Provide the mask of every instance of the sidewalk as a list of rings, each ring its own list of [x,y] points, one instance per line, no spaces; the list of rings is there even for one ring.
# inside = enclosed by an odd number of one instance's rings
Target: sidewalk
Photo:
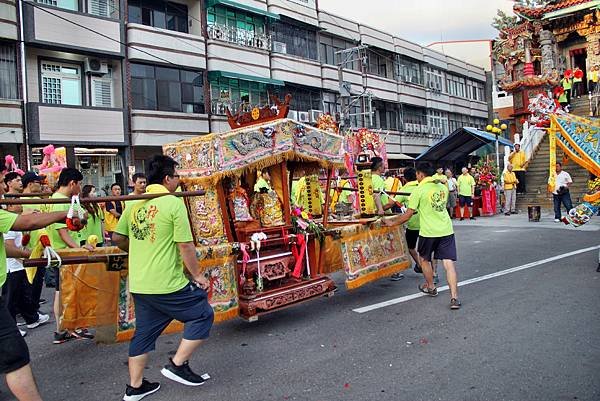
[[[600,231],[600,216],[595,216],[586,224],[577,228],[570,225],[566,225],[562,223],[555,223],[553,213],[545,213],[543,211],[539,222],[529,222],[527,213],[520,213],[515,215],[507,216],[500,214],[493,216],[489,216],[477,217],[476,220],[468,220],[461,221],[458,219],[453,219],[454,226],[479,226],[513,228],[543,228],[569,230],[591,232]]]

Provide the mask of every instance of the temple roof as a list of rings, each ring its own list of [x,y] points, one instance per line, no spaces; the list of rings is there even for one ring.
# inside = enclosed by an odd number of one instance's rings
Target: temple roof
[[[542,18],[545,14],[556,11],[575,6],[587,3],[593,2],[595,0],[558,0],[544,6],[540,7],[529,7],[521,5],[515,5],[513,8],[514,12],[525,17],[534,19],[538,19]]]

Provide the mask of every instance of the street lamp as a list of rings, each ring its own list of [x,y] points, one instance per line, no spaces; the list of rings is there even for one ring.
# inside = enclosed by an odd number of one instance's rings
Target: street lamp
[[[505,123],[500,124],[500,120],[496,118],[493,121],[493,125],[490,124],[486,126],[486,130],[491,133],[495,134],[495,143],[496,163],[496,167],[498,170],[498,175],[502,174],[503,170],[504,169],[500,169],[499,146],[499,135],[508,128]],[[499,189],[499,185],[496,190],[497,194],[497,201],[498,205],[500,204]],[[501,181],[501,177],[497,177],[499,183]]]

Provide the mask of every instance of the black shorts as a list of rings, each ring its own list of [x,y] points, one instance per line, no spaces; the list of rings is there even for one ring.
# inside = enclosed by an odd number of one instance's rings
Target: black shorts
[[[15,371],[29,364],[30,360],[29,352],[26,342],[20,334],[15,321],[11,316],[6,306],[4,298],[0,296],[0,374],[6,374]]]
[[[136,328],[129,347],[129,356],[134,357],[144,354],[155,349],[155,342],[162,332],[174,319],[184,323],[183,338],[187,340],[200,340],[208,338],[210,330],[213,324],[214,316],[213,310],[207,299],[207,292],[193,284],[189,283],[182,289],[176,292],[168,294],[140,294],[132,293],[135,308]]]
[[[456,246],[454,234],[442,237],[432,238],[419,236],[418,245],[418,252],[421,258],[427,261],[431,261],[433,253],[434,259],[441,260],[449,259],[448,260],[456,261],[457,257]]]
[[[405,235],[407,243],[409,249],[415,249],[417,245],[417,243],[419,236],[419,230],[416,230],[406,229]]]
[[[470,196],[459,195],[459,205],[462,207],[466,205],[467,206],[472,206],[472,197]]]
[[[56,267],[52,267],[55,283],[55,292],[60,292],[60,269]]]

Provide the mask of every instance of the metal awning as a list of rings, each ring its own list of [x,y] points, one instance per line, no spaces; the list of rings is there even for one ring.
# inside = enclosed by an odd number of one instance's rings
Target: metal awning
[[[388,159],[393,160],[414,160],[415,158],[410,156],[403,153],[395,154],[390,154],[388,153],[387,155]]]
[[[280,15],[275,13],[270,12],[259,8],[250,6],[245,4],[236,2],[232,0],[208,0],[206,3],[206,7],[211,7],[217,5],[221,5],[234,8],[245,11],[255,14],[262,15],[271,19],[276,20],[280,20]]]
[[[208,71],[208,78],[210,79],[227,78],[238,79],[252,82],[256,82],[274,85],[279,86],[283,86],[285,85],[284,81],[279,80],[266,77],[261,77],[243,74],[233,72],[223,71]]]
[[[470,127],[463,127],[454,131],[447,137],[438,142],[420,155],[414,160],[423,161],[453,161],[468,155],[481,147],[496,141],[496,137],[486,132]],[[506,146],[513,147],[513,143],[504,137],[498,137],[499,144]]]
[[[576,5],[558,10],[547,13],[542,17],[542,20],[555,19],[578,11],[596,8],[600,8],[600,0],[594,0],[592,1]]]

